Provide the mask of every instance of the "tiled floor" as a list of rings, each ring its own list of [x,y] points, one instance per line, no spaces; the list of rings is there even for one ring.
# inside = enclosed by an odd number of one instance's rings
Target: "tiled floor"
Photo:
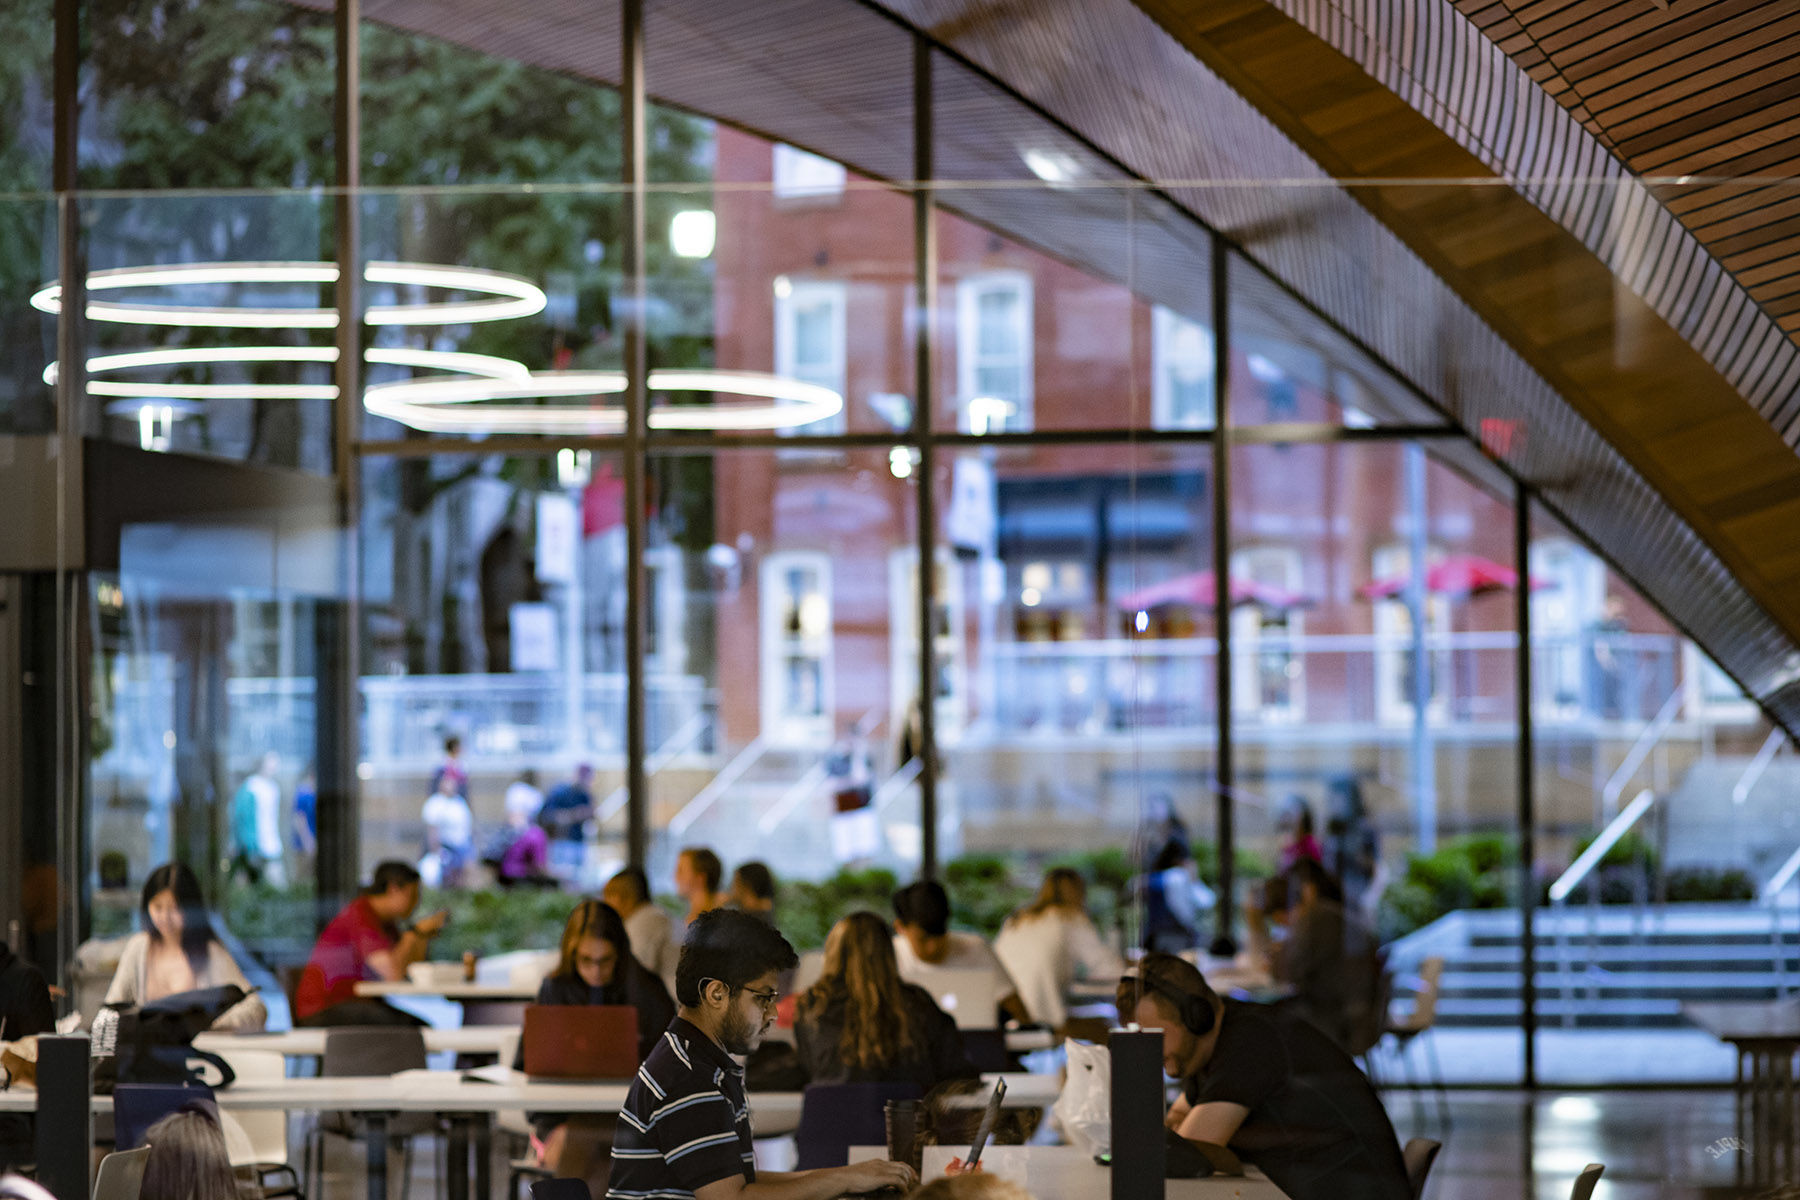
[[[1575,1175],[1589,1162],[1601,1162],[1607,1168],[1594,1200],[1707,1200],[1730,1195],[1754,1196],[1755,1190],[1734,1188],[1738,1152],[1723,1140],[1734,1136],[1734,1109],[1729,1091],[1542,1092],[1534,1098],[1517,1091],[1468,1092],[1451,1092],[1451,1128],[1443,1131],[1432,1096],[1395,1096],[1389,1104],[1400,1139],[1423,1135],[1445,1142],[1427,1190],[1427,1200],[1564,1200]],[[334,1142],[328,1163],[326,1200],[362,1200],[362,1159],[341,1142]],[[425,1200],[438,1195],[439,1148],[420,1142],[415,1158],[411,1200]],[[504,1188],[505,1163],[495,1160],[495,1191]],[[297,1120],[293,1145],[301,1145]]]

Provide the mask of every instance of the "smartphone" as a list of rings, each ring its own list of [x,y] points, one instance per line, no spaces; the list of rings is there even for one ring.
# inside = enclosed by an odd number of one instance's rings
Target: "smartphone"
[[[990,1097],[978,1128],[976,1138],[964,1166],[965,1172],[973,1171],[977,1166],[997,1120],[1007,1088],[1006,1080],[1002,1079],[996,1082],[995,1090]]]

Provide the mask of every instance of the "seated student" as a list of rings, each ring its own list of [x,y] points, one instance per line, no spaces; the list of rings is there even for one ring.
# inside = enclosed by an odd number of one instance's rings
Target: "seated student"
[[[381,1025],[385,1024],[424,1025],[418,1018],[378,999],[358,998],[354,992],[358,981],[403,981],[408,967],[426,957],[431,939],[441,931],[449,914],[441,910],[402,929],[399,924],[417,908],[420,898],[420,874],[409,863],[387,860],[376,867],[370,886],[346,907],[322,930],[296,988],[294,1017],[296,1026]]]
[[[1054,868],[1046,874],[1037,897],[1029,904],[1007,919],[995,941],[994,952],[1019,989],[1020,997],[1033,1022],[1059,1029],[1067,1020],[1066,993],[1079,972],[1089,978],[1117,977],[1124,968],[1123,959],[1103,941],[1086,909],[1086,884],[1079,873],[1069,868]]]
[[[55,1016],[52,998],[45,978],[38,968],[15,955],[5,942],[0,942],[0,1022],[5,1028],[0,1040],[15,1041],[28,1036],[54,1032]],[[0,1114],[0,1171],[35,1162],[34,1116],[27,1114]]]
[[[1017,987],[985,940],[976,934],[949,931],[950,905],[944,888],[934,881],[919,881],[897,891],[892,898],[897,933],[892,942],[901,978],[910,983],[927,984],[932,968],[963,970],[985,970],[992,973],[1002,1006],[1015,1016],[1026,1017],[1026,1012],[1017,995]]]
[[[719,890],[722,881],[723,867],[718,855],[706,847],[691,846],[681,849],[672,875],[676,891],[689,908],[683,924],[690,924],[700,914],[726,905],[727,899]]]
[[[239,1195],[223,1132],[217,1120],[197,1102],[190,1102],[178,1111],[154,1123],[144,1135],[148,1149],[138,1200],[238,1200]]]
[[[1272,978],[1295,989],[1289,1004],[1347,1049],[1369,1020],[1380,969],[1376,939],[1360,918],[1346,911],[1338,883],[1318,862],[1303,858],[1283,876],[1269,880],[1259,899],[1255,888],[1245,909],[1252,953],[1266,960]],[[1286,931],[1279,942],[1270,937],[1269,920]]]
[[[540,1005],[631,1005],[638,1010],[639,1060],[645,1059],[675,1017],[675,1006],[661,980],[633,957],[629,938],[619,914],[604,902],[588,899],[577,904],[567,920],[563,931],[558,966],[541,984],[534,1002]],[[567,1114],[533,1114],[532,1122],[541,1147],[540,1162],[558,1169],[569,1127]],[[514,1068],[523,1069],[522,1046]]]
[[[633,954],[637,961],[659,977],[672,995],[681,941],[674,935],[672,918],[652,900],[646,874],[641,868],[628,867],[611,877],[602,889],[602,899],[620,915],[630,940]]]
[[[755,916],[771,925],[775,924],[774,910],[776,889],[774,877],[767,865],[759,861],[750,861],[742,864],[734,871],[728,890],[728,899],[731,906]]]
[[[877,915],[859,911],[837,922],[826,940],[823,973],[797,1004],[794,1034],[798,1059],[810,1083],[913,1082],[925,1093],[945,1079],[973,1077],[979,1074],[964,1054],[961,1036],[954,1022],[923,988],[904,983],[899,977],[888,927]]]
[[[1166,1125],[1185,1139],[1229,1148],[1243,1160],[1257,1165],[1291,1200],[1410,1200],[1410,1189],[1397,1138],[1378,1095],[1351,1058],[1311,1023],[1283,1007],[1220,999],[1195,967],[1175,956],[1151,952],[1119,983],[1117,1000],[1122,1018],[1164,1031],[1164,1072],[1180,1082],[1181,1094],[1168,1113]]]
[[[753,917],[726,908],[700,914],[690,926],[678,966],[678,1016],[632,1082],[613,1145],[609,1200],[661,1195],[692,1195],[697,1200],[825,1200],[889,1188],[910,1188],[916,1180],[909,1166],[884,1160],[805,1172],[763,1173],[756,1169],[743,1069],[735,1058],[751,1054],[774,1016],[779,975],[798,963],[793,949],[779,933]]]
[[[107,1005],[142,1005],[181,993],[235,984],[246,993],[246,998],[219,1016],[212,1025],[216,1030],[251,1031],[263,1029],[267,1015],[265,1006],[224,945],[213,933],[197,877],[186,865],[172,861],[151,871],[141,892],[140,917],[143,928],[126,940],[116,972],[103,1001]]]

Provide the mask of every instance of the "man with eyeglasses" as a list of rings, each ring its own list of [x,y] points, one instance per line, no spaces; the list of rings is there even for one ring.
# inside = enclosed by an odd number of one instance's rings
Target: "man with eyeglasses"
[[[916,1180],[907,1164],[880,1161],[804,1172],[757,1173],[743,1069],[732,1056],[742,1057],[754,1050],[774,1016],[780,975],[798,964],[794,949],[776,930],[742,911],[717,909],[700,914],[689,927],[676,972],[678,1014],[634,1078],[613,1144],[608,1200],[690,1195],[699,1200],[823,1200],[892,1188],[909,1189]]]

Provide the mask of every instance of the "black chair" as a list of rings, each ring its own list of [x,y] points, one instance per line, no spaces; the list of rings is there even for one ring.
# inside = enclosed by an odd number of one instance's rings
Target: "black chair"
[[[337,1027],[327,1030],[321,1073],[322,1077],[384,1076],[428,1066],[423,1035],[418,1027],[397,1026]],[[321,1112],[309,1136],[305,1154],[307,1193],[321,1198],[326,1135],[358,1140],[364,1136],[364,1125],[350,1112]],[[386,1134],[390,1144],[397,1142],[402,1145],[403,1161],[400,1196],[405,1200],[410,1182],[413,1138],[438,1134],[442,1125],[436,1116],[426,1113],[400,1113],[386,1122]],[[440,1190],[446,1173],[442,1170],[435,1173]]]
[[[1004,1072],[1018,1070],[1007,1047],[1004,1029],[962,1029],[961,1036],[964,1053],[969,1062],[982,1072]]]
[[[1425,1138],[1412,1138],[1403,1147],[1403,1156],[1411,1190],[1412,1200],[1422,1200],[1431,1167],[1442,1148],[1441,1142]]]
[[[591,1193],[585,1180],[577,1178],[558,1177],[538,1181],[531,1184],[530,1188],[531,1200],[592,1200]]]
[[[801,1112],[795,1135],[797,1150],[797,1171],[847,1165],[850,1145],[886,1145],[885,1105],[889,1100],[920,1099],[922,1092],[914,1083],[877,1083],[809,1084],[804,1091]]]
[[[1574,1181],[1571,1193],[1571,1200],[1590,1200],[1604,1169],[1602,1164],[1594,1163],[1586,1166]]]

